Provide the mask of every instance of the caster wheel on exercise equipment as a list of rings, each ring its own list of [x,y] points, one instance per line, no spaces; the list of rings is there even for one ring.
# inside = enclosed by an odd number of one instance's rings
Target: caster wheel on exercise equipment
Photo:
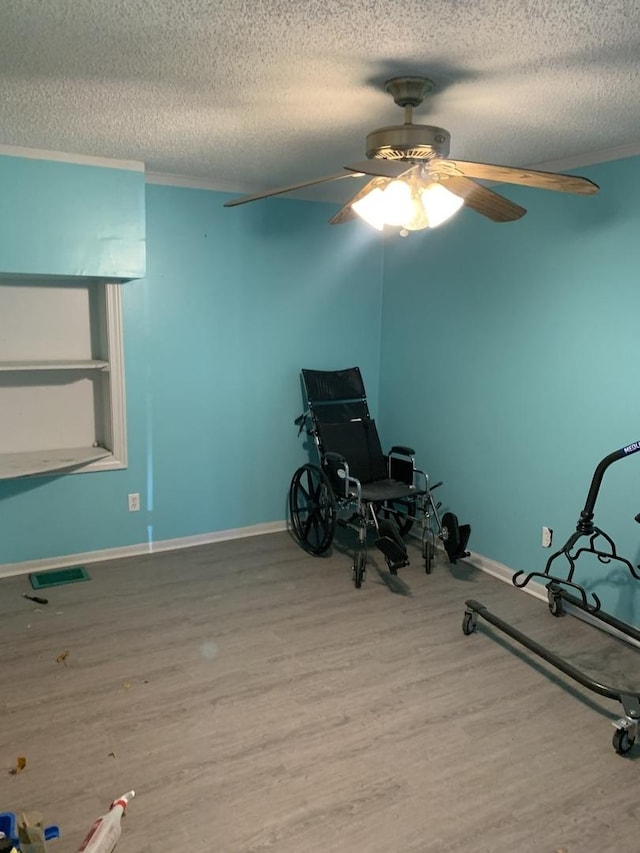
[[[635,738],[631,737],[626,729],[622,728],[616,728],[612,741],[614,750],[621,755],[625,755],[629,753],[635,742]]]
[[[560,617],[564,615],[564,609],[562,599],[559,595],[554,596],[550,596],[548,603],[549,609],[551,614],[556,617]]]
[[[547,587],[547,595],[549,610],[552,615],[556,617],[563,616],[565,612],[560,589],[556,584],[551,583]]]
[[[477,623],[477,614],[474,612],[465,612],[463,619],[462,626],[462,630],[464,634],[468,636],[474,633],[476,629]]]

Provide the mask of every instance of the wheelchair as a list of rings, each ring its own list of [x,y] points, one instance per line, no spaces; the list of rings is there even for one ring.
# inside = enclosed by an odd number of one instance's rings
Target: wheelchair
[[[443,482],[430,485],[428,475],[415,467],[414,449],[403,445],[394,445],[387,455],[383,453],[375,422],[370,415],[360,368],[354,367],[337,371],[302,370],[301,376],[306,409],[295,421],[301,435],[304,431],[311,439],[319,463],[306,463],[296,470],[290,485],[288,503],[290,527],[294,538],[305,551],[315,556],[325,554],[333,544],[337,525],[356,531],[357,539],[353,554],[352,576],[356,588],[360,588],[366,577],[368,530],[375,531],[375,545],[383,554],[390,573],[396,576],[399,569],[409,565],[406,538],[415,523],[419,523],[422,552],[426,573],[431,574],[437,539],[441,541],[451,563],[470,555],[466,549],[471,529],[468,524],[461,525],[453,512],[446,512],[440,519],[441,502],[434,502],[433,493]]]

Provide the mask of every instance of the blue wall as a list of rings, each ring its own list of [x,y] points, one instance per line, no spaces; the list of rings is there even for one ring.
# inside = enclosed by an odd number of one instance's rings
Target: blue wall
[[[0,154],[0,273],[9,274],[103,277],[111,280],[136,278],[145,274],[145,190],[143,164],[138,164],[139,168],[125,168],[118,165],[91,165],[12,156]]]
[[[445,479],[444,502],[473,527],[471,549],[515,569],[542,569],[549,552],[539,545],[542,524],[552,527],[558,547],[574,528],[596,463],[610,451],[640,438],[640,400],[633,381],[640,356],[639,313],[640,158],[580,170],[602,186],[598,197],[585,198],[505,186],[504,192],[530,210],[522,221],[497,226],[468,210],[440,229],[385,241],[356,224],[336,228],[326,225],[334,206],[275,199],[224,211],[221,193],[156,185],[146,186],[147,277],[123,286],[129,455],[128,470],[0,482],[0,565],[226,530],[285,518],[286,493],[291,473],[307,457],[292,421],[301,409],[299,368],[361,366],[384,443],[412,443],[432,477]],[[640,509],[640,453],[616,464],[607,472],[596,510],[596,522],[614,537],[622,554],[639,562],[638,528],[632,518]],[[581,577],[622,620],[640,623],[637,585],[628,572],[581,564]],[[129,514],[125,495],[140,491],[143,511]]]
[[[575,527],[596,463],[610,452],[640,438],[640,395],[637,388],[637,368],[640,363],[640,239],[640,157],[579,170],[602,187],[598,196],[586,198],[503,185],[502,192],[528,209],[528,215],[517,223],[494,224],[467,210],[442,228],[385,244],[380,400],[382,429],[387,441],[408,441],[418,448],[418,459],[435,478],[446,480],[442,496],[462,520],[472,523],[471,549],[515,569],[541,570],[552,551],[540,547],[542,524],[554,528],[554,546],[560,547]],[[607,471],[596,507],[596,523],[613,536],[621,553],[636,564],[640,559],[640,529],[633,518],[640,510],[640,453],[617,463]],[[640,622],[640,584],[626,571],[581,561],[579,575],[622,620]]]
[[[382,245],[364,226],[328,227],[334,206],[275,199],[227,211],[221,205],[227,196],[209,191],[150,185],[146,189],[147,241],[147,277],[123,286],[129,465],[128,470],[0,482],[0,564],[195,535],[285,519],[287,486],[296,467],[307,459],[293,421],[302,409],[299,376],[300,367],[341,367],[359,363],[370,390],[374,412],[377,406],[382,278]],[[127,512],[127,493],[140,492],[142,511]]]

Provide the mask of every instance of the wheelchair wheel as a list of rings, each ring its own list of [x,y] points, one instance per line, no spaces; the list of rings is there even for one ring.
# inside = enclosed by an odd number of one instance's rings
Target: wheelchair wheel
[[[295,538],[303,549],[312,554],[317,555],[324,553],[330,546],[334,538],[336,518],[334,494],[328,478],[318,466],[306,463],[296,471],[292,480],[289,493],[289,510],[291,525]]]
[[[355,588],[360,589],[366,576],[366,552],[359,550],[355,557],[353,571],[353,577]]]
[[[423,543],[423,557],[425,561],[425,574],[431,574],[436,554],[435,544],[431,535],[427,534]]]
[[[409,499],[407,500],[395,500],[385,501],[381,511],[384,518],[393,518],[396,523],[399,532],[402,537],[406,536],[409,532],[413,524],[413,519],[416,515],[417,509],[417,504],[415,499]]]

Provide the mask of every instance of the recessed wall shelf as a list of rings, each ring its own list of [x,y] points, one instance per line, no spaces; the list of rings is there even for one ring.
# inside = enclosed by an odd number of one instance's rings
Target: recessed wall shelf
[[[50,370],[101,370],[106,369],[110,366],[107,361],[97,360],[47,360],[45,361],[0,361],[0,371],[12,372],[17,371]]]
[[[9,479],[39,474],[53,473],[67,470],[71,471],[112,455],[110,451],[101,447],[82,447],[78,448],[57,449],[46,451],[32,451],[0,454],[0,479]]]
[[[2,321],[0,340],[0,480],[32,476],[99,471],[126,467],[126,441],[120,285],[103,282],[18,277],[14,282],[4,277],[0,282],[0,314]]]

